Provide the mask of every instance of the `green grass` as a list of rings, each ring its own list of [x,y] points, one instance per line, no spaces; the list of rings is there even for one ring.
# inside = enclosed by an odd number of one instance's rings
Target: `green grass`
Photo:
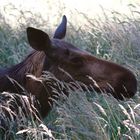
[[[131,16],[123,15],[118,12],[112,11],[109,17],[105,12],[102,16],[95,19],[90,19],[87,15],[83,14],[77,12],[75,16],[83,18],[87,21],[88,26],[82,27],[77,30],[74,28],[74,24],[69,22],[68,32],[66,40],[81,48],[91,52],[97,57],[113,61],[128,68],[135,73],[138,83],[138,90],[136,95],[131,99],[123,101],[118,101],[112,97],[105,95],[95,93],[97,92],[92,92],[79,90],[73,91],[69,91],[70,93],[69,97],[62,96],[59,101],[55,104],[53,109],[45,120],[38,123],[30,118],[23,117],[23,122],[19,121],[19,117],[15,120],[8,122],[7,123],[10,128],[10,136],[12,135],[14,139],[23,139],[23,132],[27,134],[28,139],[45,139],[52,134],[55,139],[76,140],[124,140],[128,139],[133,140],[139,140],[140,138],[140,67],[140,14],[138,9],[134,6],[130,5],[131,12]],[[0,24],[0,67],[7,67],[13,64],[15,64],[23,60],[23,59],[27,54],[30,50],[27,44],[25,29],[29,25],[34,25],[35,27],[44,28],[45,25],[39,23],[45,21],[39,16],[35,19],[35,15],[32,16],[32,20],[30,19],[26,19],[26,24],[21,26],[16,30],[10,27],[10,23],[7,23],[4,18],[4,15],[0,14],[1,19]],[[1,102],[2,105],[7,107],[7,104],[3,104],[3,98]],[[23,125],[23,130],[18,126]],[[29,22],[34,20],[34,24]],[[51,133],[47,130],[51,130]],[[2,93],[1,97],[4,95]],[[47,127],[44,126],[45,123]],[[42,124],[40,127],[40,123]]]

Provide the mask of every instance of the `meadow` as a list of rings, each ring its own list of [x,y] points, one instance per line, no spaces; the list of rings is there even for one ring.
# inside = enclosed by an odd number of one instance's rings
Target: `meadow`
[[[92,53],[94,55],[100,58],[115,62],[133,71],[136,76],[138,83],[138,88],[137,93],[133,98],[123,101],[119,101],[110,96],[89,91],[84,91],[81,89],[73,91],[69,90],[69,97],[67,97],[62,94],[59,101],[55,101],[53,108],[49,115],[43,121],[38,118],[36,122],[31,116],[22,115],[26,112],[31,115],[36,109],[28,103],[28,99],[25,97],[20,97],[13,94],[5,92],[1,94],[0,98],[1,106],[0,112],[1,116],[1,120],[5,119],[5,125],[9,128],[5,135],[1,127],[1,134],[0,139],[5,139],[18,140],[23,139],[26,134],[26,139],[33,140],[57,139],[72,140],[140,140],[140,16],[139,5],[132,4],[128,5],[130,14],[128,15],[120,13],[117,11],[110,11],[109,13],[102,9],[102,16],[96,16],[94,19],[83,13],[75,11],[76,16],[81,18],[84,22],[84,25],[77,27],[73,21],[68,19],[68,30],[66,40],[74,45]],[[20,62],[29,54],[31,50],[28,44],[26,34],[26,27],[33,26],[44,30],[50,34],[50,37],[53,33],[53,29],[55,29],[63,14],[63,10],[59,12],[60,16],[55,18],[58,20],[51,26],[51,22],[46,28],[46,21],[40,16],[28,11],[19,11],[11,5],[8,6],[19,14],[21,15],[17,19],[18,26],[14,28],[11,24],[5,17],[5,13],[0,11],[0,67],[9,67]],[[8,104],[13,104],[13,100],[17,106],[17,100],[22,100],[18,108],[17,112],[21,112],[19,116],[16,115]],[[44,79],[55,78],[51,74],[46,72],[43,76]],[[17,118],[12,120],[7,119],[2,113],[7,111],[11,118]],[[61,86],[66,84],[56,80]],[[47,17],[50,21],[51,18]]]

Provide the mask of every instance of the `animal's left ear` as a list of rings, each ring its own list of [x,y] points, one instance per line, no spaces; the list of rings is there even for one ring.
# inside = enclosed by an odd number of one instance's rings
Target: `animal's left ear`
[[[51,46],[51,42],[49,36],[44,32],[38,29],[32,28],[33,27],[28,27],[27,30],[27,36],[30,46],[36,50],[40,51],[44,51],[48,48],[46,47],[49,47]]]
[[[67,19],[65,15],[64,15],[60,24],[57,28],[54,34],[53,38],[59,39],[63,39],[65,37],[66,33]]]

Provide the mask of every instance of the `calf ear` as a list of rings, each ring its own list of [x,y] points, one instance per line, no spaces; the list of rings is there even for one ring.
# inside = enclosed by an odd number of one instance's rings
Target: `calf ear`
[[[53,38],[60,39],[64,38],[66,33],[67,19],[65,15],[64,15],[60,24],[57,28],[54,34]]]
[[[51,46],[51,42],[49,36],[44,32],[40,30],[30,27],[28,27],[27,30],[27,36],[30,46],[36,50],[40,51],[44,51],[48,48],[46,47],[49,47]]]

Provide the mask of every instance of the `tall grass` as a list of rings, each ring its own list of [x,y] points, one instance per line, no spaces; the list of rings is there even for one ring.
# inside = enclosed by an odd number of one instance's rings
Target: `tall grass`
[[[10,128],[10,137],[12,133],[12,139],[23,139],[25,132],[27,139],[57,139],[80,140],[124,140],[128,139],[133,140],[140,140],[140,94],[139,96],[140,88],[139,84],[140,82],[140,14],[139,7],[134,5],[129,5],[130,9],[131,15],[124,15],[118,12],[113,11],[108,15],[104,9],[102,17],[90,18],[85,14],[76,12],[76,16],[86,20],[86,25],[81,28],[76,29],[73,23],[69,22],[68,32],[66,40],[81,48],[91,52],[98,57],[112,61],[113,61],[128,68],[135,73],[138,83],[138,90],[136,95],[131,99],[123,101],[119,101],[109,96],[102,94],[98,94],[95,92],[84,91],[80,89],[73,91],[69,90],[69,97],[64,96],[60,97],[60,100],[56,102],[51,112],[44,121],[34,121],[32,115],[29,117],[22,117],[25,115],[19,115],[16,110],[16,115],[14,115],[15,119],[6,121],[6,125]],[[33,15],[32,18],[26,19],[22,13],[20,19],[25,18],[24,25],[20,24],[22,20],[17,20],[21,26],[16,31],[11,28],[10,24],[5,21],[4,15],[0,14],[1,19],[0,24],[0,66],[8,66],[20,62],[29,51],[24,29],[29,25],[33,25],[40,28],[44,28],[44,20],[39,16],[29,13]],[[9,93],[1,94],[1,96],[8,96],[8,101],[5,102],[5,98],[1,100],[1,109],[3,105],[9,112],[14,113],[8,106],[9,102],[14,97]],[[20,102],[24,103],[18,107],[13,108],[25,111],[22,107],[25,102]],[[57,80],[56,81],[63,86],[68,86],[68,85]],[[43,76],[47,81],[49,77],[46,72],[46,76]],[[9,133],[4,133],[4,138],[8,137]],[[18,97],[15,101],[20,101],[19,96]],[[30,104],[26,108],[30,109]],[[12,128],[16,129],[14,132]],[[5,118],[7,118],[7,112]],[[1,115],[3,113],[2,109]],[[27,114],[32,114],[31,112]]]
[[[39,105],[37,101],[36,102],[35,97],[28,95],[29,96],[23,95],[21,95],[13,93],[3,92],[0,97],[0,139],[2,140],[6,139],[4,140],[25,139],[37,139],[39,138],[41,140],[45,138],[48,138],[53,139],[53,137],[50,130],[46,127],[40,119],[40,116],[38,111],[39,107]]]

